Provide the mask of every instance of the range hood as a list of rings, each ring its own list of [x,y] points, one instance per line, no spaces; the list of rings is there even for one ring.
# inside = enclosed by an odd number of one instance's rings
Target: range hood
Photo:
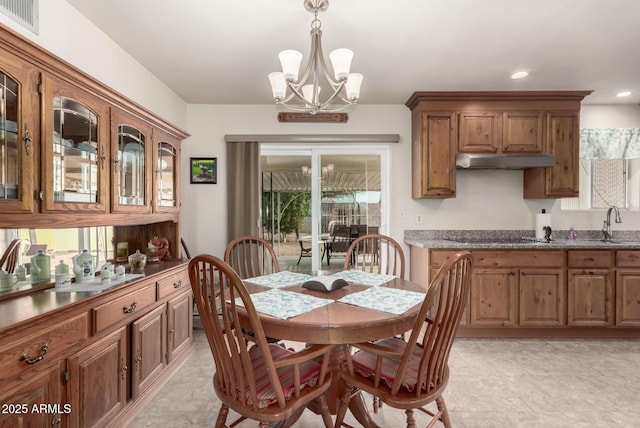
[[[541,167],[552,167],[554,164],[554,156],[542,154],[483,154],[459,153],[456,158],[456,167],[459,169],[523,169]]]

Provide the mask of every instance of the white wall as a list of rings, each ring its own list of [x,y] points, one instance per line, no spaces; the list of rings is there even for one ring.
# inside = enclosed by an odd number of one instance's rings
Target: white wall
[[[192,135],[182,146],[182,214],[181,231],[193,253],[207,252],[222,257],[226,244],[226,144],[223,137],[227,134],[400,134],[400,142],[390,144],[391,183],[390,204],[396,212],[406,206],[406,202],[411,200],[410,161],[411,139],[410,110],[403,105],[372,106],[364,105],[349,113],[349,121],[345,124],[317,123],[278,123],[276,107],[269,105],[188,105],[188,130]],[[188,173],[190,157],[209,157],[218,157],[218,185],[190,185]],[[404,226],[393,223],[393,212],[389,234],[402,242]]]
[[[3,14],[0,14],[0,22],[13,30],[90,75],[178,127],[186,128],[186,103],[88,20],[64,0],[39,0],[39,34],[37,35]]]

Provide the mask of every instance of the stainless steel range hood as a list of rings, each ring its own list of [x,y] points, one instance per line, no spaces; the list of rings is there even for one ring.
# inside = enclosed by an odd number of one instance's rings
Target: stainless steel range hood
[[[552,167],[554,164],[554,156],[542,154],[482,154],[458,153],[456,160],[456,165],[458,169],[523,169],[541,167]]]

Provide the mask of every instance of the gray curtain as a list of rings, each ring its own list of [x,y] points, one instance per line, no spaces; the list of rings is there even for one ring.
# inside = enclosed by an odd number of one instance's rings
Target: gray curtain
[[[227,192],[228,196],[227,211],[228,224],[227,237],[227,242],[244,235],[252,235],[259,236],[259,229],[258,224],[260,217],[260,172],[259,168],[260,146],[258,142],[227,142]]]

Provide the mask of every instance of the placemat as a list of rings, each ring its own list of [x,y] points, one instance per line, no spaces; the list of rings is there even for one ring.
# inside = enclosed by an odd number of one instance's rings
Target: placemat
[[[422,303],[425,297],[425,294],[417,292],[405,290],[382,287],[372,287],[363,291],[350,294],[338,300],[340,302],[362,307],[383,311],[399,315],[404,313],[417,304]]]
[[[271,288],[281,288],[290,286],[304,282],[313,275],[288,271],[279,272],[267,275],[245,279],[243,281],[249,282]]]
[[[282,319],[288,319],[305,313],[333,302],[331,299],[325,299],[299,293],[277,289],[273,289],[262,292],[251,294],[251,298],[257,311],[261,313],[273,316]],[[244,306],[241,298],[236,298],[236,305]]]

